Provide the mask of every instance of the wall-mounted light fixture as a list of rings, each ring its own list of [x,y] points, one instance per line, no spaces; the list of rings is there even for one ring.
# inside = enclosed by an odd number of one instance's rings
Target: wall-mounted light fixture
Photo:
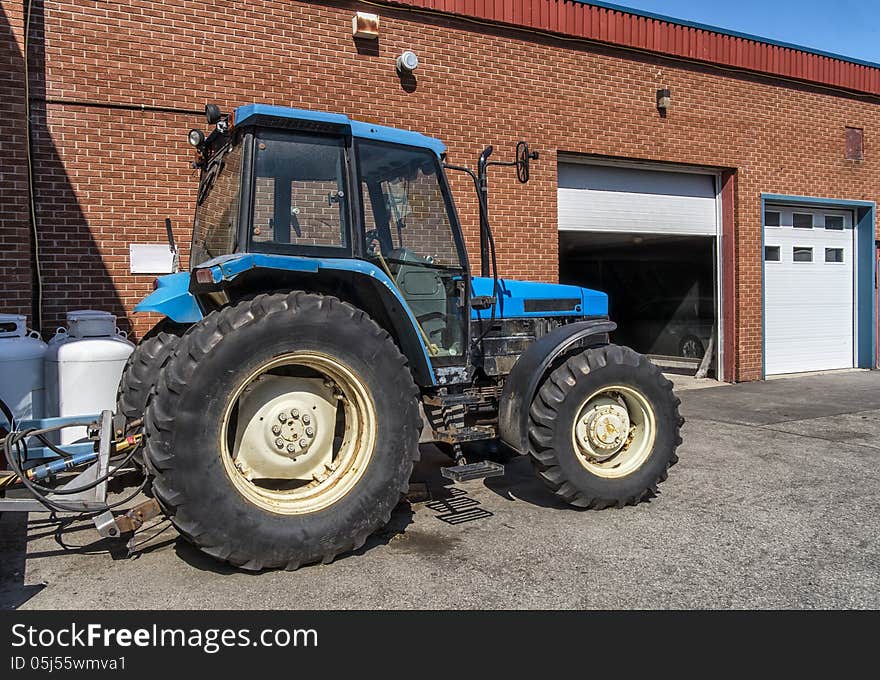
[[[666,114],[671,106],[671,90],[667,88],[656,90],[656,105],[658,109],[662,114]]]
[[[406,49],[396,60],[396,67],[399,74],[408,74],[415,70],[419,65],[419,59],[415,52]]]
[[[375,14],[363,12],[357,12],[352,19],[352,33],[354,38],[365,40],[377,40],[379,36],[379,16]]]

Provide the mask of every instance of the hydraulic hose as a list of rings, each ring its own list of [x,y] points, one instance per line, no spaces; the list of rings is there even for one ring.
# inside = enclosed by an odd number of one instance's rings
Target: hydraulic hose
[[[141,441],[139,436],[128,438],[121,443],[131,450],[122,461],[94,480],[86,484],[71,488],[53,488],[37,483],[34,479],[51,475],[93,461],[97,454],[73,454],[53,446],[49,448],[54,451],[60,451],[63,455],[62,460],[51,462],[30,470],[23,470],[22,462],[27,456],[27,438],[34,437],[43,442],[46,434],[68,427],[79,426],[89,426],[89,422],[70,423],[60,426],[39,429],[35,428],[18,431],[11,408],[0,399],[0,410],[9,424],[9,430],[3,438],[2,447],[5,458],[13,476],[6,478],[0,488],[20,481],[38,501],[52,511],[73,512],[89,515],[95,515],[123,504],[134,498],[145,487],[148,480],[146,476],[137,489],[123,500],[104,505],[98,509],[84,512],[82,508],[72,507],[56,500],[50,500],[47,495],[72,495],[88,491],[109,480],[131,461]]]

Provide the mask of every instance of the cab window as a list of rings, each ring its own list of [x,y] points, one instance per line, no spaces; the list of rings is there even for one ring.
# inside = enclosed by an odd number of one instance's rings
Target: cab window
[[[343,146],[341,140],[319,136],[286,134],[282,137],[262,136],[256,141],[254,156],[255,177],[253,187],[253,217],[251,238],[256,250],[278,250],[277,246],[306,250],[348,248],[348,204],[345,190]]]

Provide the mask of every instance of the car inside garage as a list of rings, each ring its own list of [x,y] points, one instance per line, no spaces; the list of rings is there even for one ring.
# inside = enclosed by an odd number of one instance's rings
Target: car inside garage
[[[560,281],[604,290],[609,296],[609,314],[620,325],[614,340],[653,357],[659,364],[693,373],[702,365],[714,376],[718,365],[718,264],[717,241],[719,219],[718,178],[714,172],[652,165],[608,163],[565,158],[560,160],[558,194]]]

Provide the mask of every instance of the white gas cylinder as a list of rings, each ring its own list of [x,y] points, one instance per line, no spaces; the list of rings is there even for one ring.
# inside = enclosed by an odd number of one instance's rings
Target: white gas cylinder
[[[117,390],[123,369],[135,346],[116,327],[116,317],[110,313],[92,310],[80,310],[67,313],[67,329],[59,329],[49,343],[45,363],[46,399],[46,415],[63,417],[96,414],[106,409],[115,410]],[[67,444],[86,436],[86,428],[65,428],[61,433],[60,444]]]
[[[36,331],[28,331],[26,327],[26,317],[22,315],[0,314],[0,397],[11,409],[16,419],[38,419],[44,417],[44,378],[43,365],[47,347]],[[6,420],[0,415],[0,422]]]

